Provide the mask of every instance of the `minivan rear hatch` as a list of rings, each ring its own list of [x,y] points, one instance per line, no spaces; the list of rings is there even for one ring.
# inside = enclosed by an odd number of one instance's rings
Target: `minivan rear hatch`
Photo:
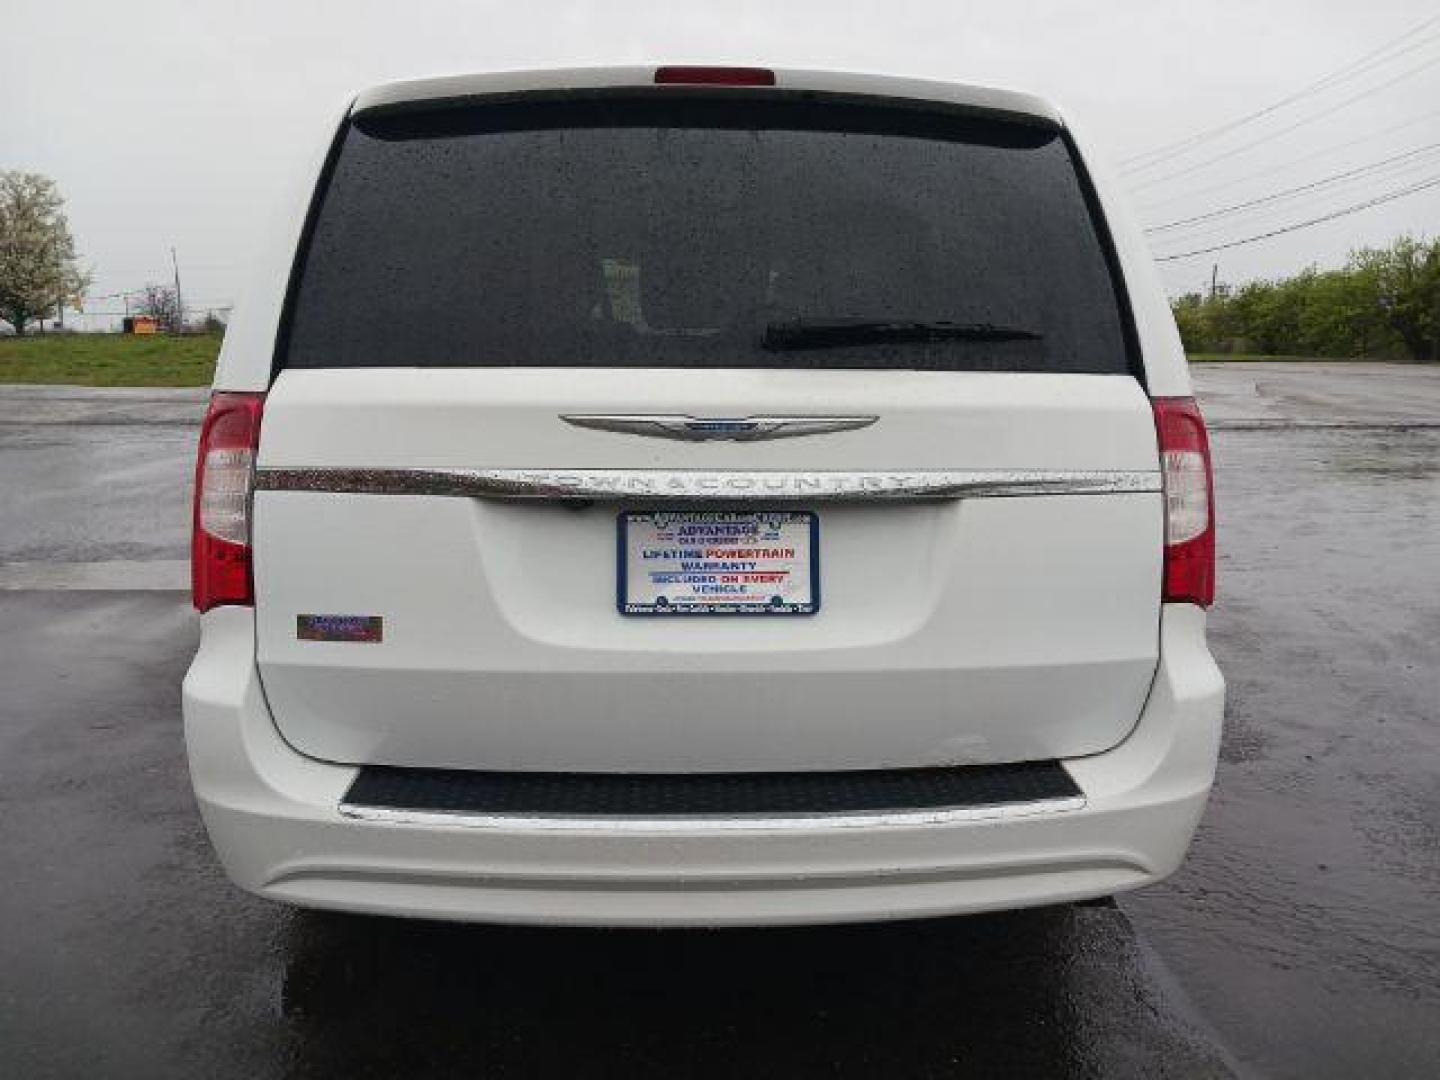
[[[870,769],[1061,758],[1106,750],[1133,728],[1155,668],[1163,533],[1155,434],[1103,230],[1065,134],[1053,124],[901,101],[779,91],[667,87],[375,111],[352,118],[336,147],[299,260],[264,417],[253,515],[260,674],[278,726],[296,748],[329,761],[497,770],[664,772]]]

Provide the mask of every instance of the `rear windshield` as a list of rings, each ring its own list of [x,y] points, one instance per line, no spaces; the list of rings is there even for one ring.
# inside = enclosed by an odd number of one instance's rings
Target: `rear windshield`
[[[279,366],[306,368],[424,366],[799,367],[1123,373],[1130,370],[1117,291],[1066,139],[1049,128],[900,108],[812,101],[675,97],[472,106],[358,118],[343,134],[294,284]]]

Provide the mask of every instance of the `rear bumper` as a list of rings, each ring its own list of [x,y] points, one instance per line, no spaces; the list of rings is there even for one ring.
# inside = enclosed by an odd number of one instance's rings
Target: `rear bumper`
[[[339,804],[358,770],[305,758],[285,743],[274,726],[256,675],[253,612],[222,607],[205,614],[201,648],[184,682],[185,729],[193,786],[210,836],[228,873],[243,888],[273,899],[313,907],[459,920],[594,925],[715,925],[819,923],[933,916],[1047,904],[1110,894],[1162,879],[1179,865],[1204,806],[1214,776],[1223,706],[1223,681],[1205,645],[1203,611],[1177,604],[1163,611],[1160,669],[1140,722],[1125,741],[1108,752],[1065,762],[1086,797],[1084,806],[996,816],[938,817],[931,822],[815,824],[801,828],[626,827],[469,825],[440,820],[378,821],[343,815]]]

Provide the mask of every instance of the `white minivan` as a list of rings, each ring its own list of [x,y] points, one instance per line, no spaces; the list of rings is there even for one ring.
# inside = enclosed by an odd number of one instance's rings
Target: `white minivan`
[[[466,76],[380,85],[353,100],[226,338],[198,451],[192,565],[202,644],[184,682],[185,731],[195,794],[220,860],[242,888],[300,906],[466,920],[613,925],[810,923],[942,915],[1096,898],[1162,879],[1180,863],[1213,784],[1224,686],[1204,639],[1215,565],[1210,458],[1180,343],[1142,238],[1055,108],[1026,94],[907,79],[757,68],[625,67]]]

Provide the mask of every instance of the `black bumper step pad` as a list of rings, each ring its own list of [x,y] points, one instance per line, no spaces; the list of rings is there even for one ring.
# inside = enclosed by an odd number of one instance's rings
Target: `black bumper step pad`
[[[837,815],[895,813],[1027,803],[1079,797],[1083,794],[1059,761],[868,771],[710,774],[646,774],[495,772],[364,766],[342,801],[344,806],[470,815],[644,818]]]

